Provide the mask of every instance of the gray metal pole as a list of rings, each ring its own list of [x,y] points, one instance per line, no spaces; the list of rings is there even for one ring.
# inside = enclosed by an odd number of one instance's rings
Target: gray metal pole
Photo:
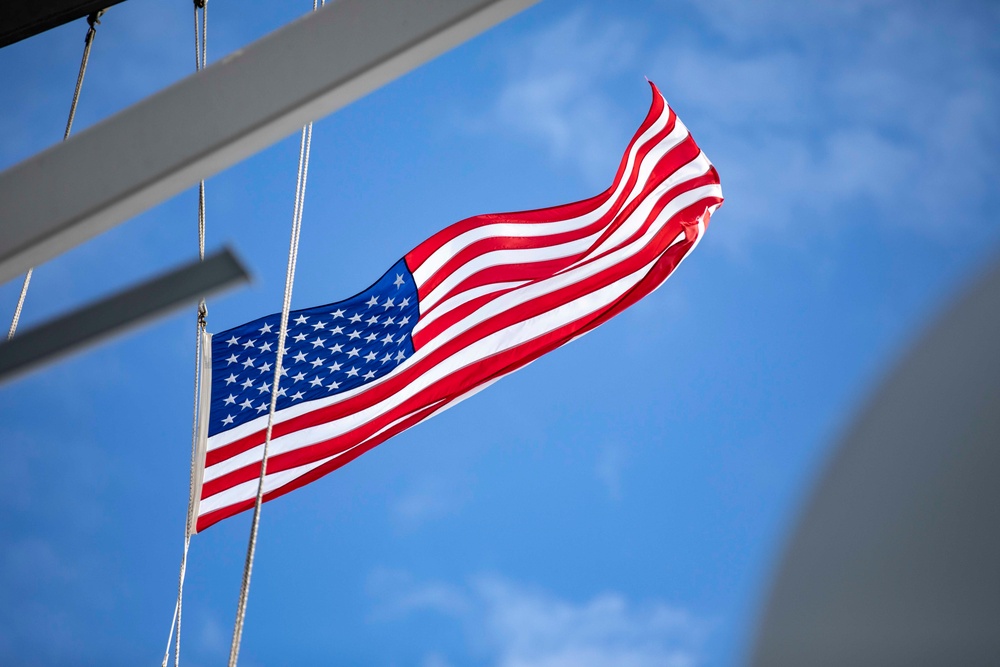
[[[195,261],[55,319],[23,333],[0,345],[0,381],[6,381],[36,366],[139,324],[209,294],[249,280],[249,275],[236,257],[227,248],[200,261]]]

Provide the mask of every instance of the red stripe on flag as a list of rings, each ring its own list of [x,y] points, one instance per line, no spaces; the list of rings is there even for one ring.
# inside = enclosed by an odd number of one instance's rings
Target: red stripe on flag
[[[595,275],[534,299],[513,309],[504,311],[464,332],[387,382],[344,402],[325,407],[274,425],[272,440],[306,428],[331,422],[358,412],[388,398],[430,369],[488,335],[547,312],[611,284],[647,264],[664,252],[668,244],[705,210],[700,201],[676,214],[643,249],[625,262],[614,265]],[[455,394],[429,394],[425,392],[409,399],[400,405],[335,438],[297,449],[293,452],[273,455],[269,460],[275,471],[295,467],[333,455],[352,444],[370,436],[384,426],[416,409],[424,402],[453,398]],[[208,497],[234,485],[253,478],[258,474],[260,464],[252,463],[240,469],[204,483],[203,497]],[[263,431],[226,446],[227,453],[218,460],[224,460],[263,443]],[[441,391],[463,393],[473,386],[489,380],[485,374],[478,383],[455,385],[441,381],[433,385]],[[484,372],[487,365],[484,361],[473,360],[457,373]],[[655,208],[649,215],[653,219],[660,212]],[[281,464],[284,459],[292,463]],[[690,243],[679,244],[688,247]]]
[[[627,157],[642,134],[652,126],[664,111],[665,103],[656,86],[651,83],[654,94],[650,111],[628,145],[611,186],[602,193],[591,198],[568,204],[542,208],[526,211],[474,216],[450,225],[420,244],[406,255],[407,265],[415,272],[430,255],[452,239],[467,231],[481,226],[500,222],[545,223],[557,220],[567,220],[584,215],[600,207],[614,192],[621,180],[627,166]],[[670,118],[667,124],[672,130],[675,118],[672,111],[667,108]]]

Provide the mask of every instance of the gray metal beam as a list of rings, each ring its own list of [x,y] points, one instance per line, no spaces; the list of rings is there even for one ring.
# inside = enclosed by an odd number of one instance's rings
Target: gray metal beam
[[[249,280],[249,275],[239,261],[227,248],[200,261],[190,263],[29,330],[0,345],[0,381],[7,380],[36,366],[166,313],[200,297]]]
[[[0,283],[67,250],[279,140],[301,126],[346,105],[516,13],[538,0],[339,0],[296,21],[190,77],[0,174]]]

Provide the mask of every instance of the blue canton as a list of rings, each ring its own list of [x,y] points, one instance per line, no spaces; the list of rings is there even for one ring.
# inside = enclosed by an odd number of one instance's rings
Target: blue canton
[[[292,311],[289,318],[276,410],[281,410],[300,403],[326,397],[364,385],[390,372],[413,353],[411,333],[420,316],[415,282],[404,261],[400,261],[369,289],[347,300],[308,309]],[[212,339],[212,366],[211,405],[208,432],[211,436],[267,414],[270,404],[281,314],[273,314],[214,335]]]

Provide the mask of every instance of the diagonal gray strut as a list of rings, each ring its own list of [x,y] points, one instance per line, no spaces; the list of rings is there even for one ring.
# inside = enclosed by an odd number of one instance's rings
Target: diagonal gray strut
[[[0,383],[40,365],[133,327],[210,294],[249,280],[249,275],[235,255],[226,248],[200,261],[189,263],[49,321],[14,337],[8,342],[0,343]]]

